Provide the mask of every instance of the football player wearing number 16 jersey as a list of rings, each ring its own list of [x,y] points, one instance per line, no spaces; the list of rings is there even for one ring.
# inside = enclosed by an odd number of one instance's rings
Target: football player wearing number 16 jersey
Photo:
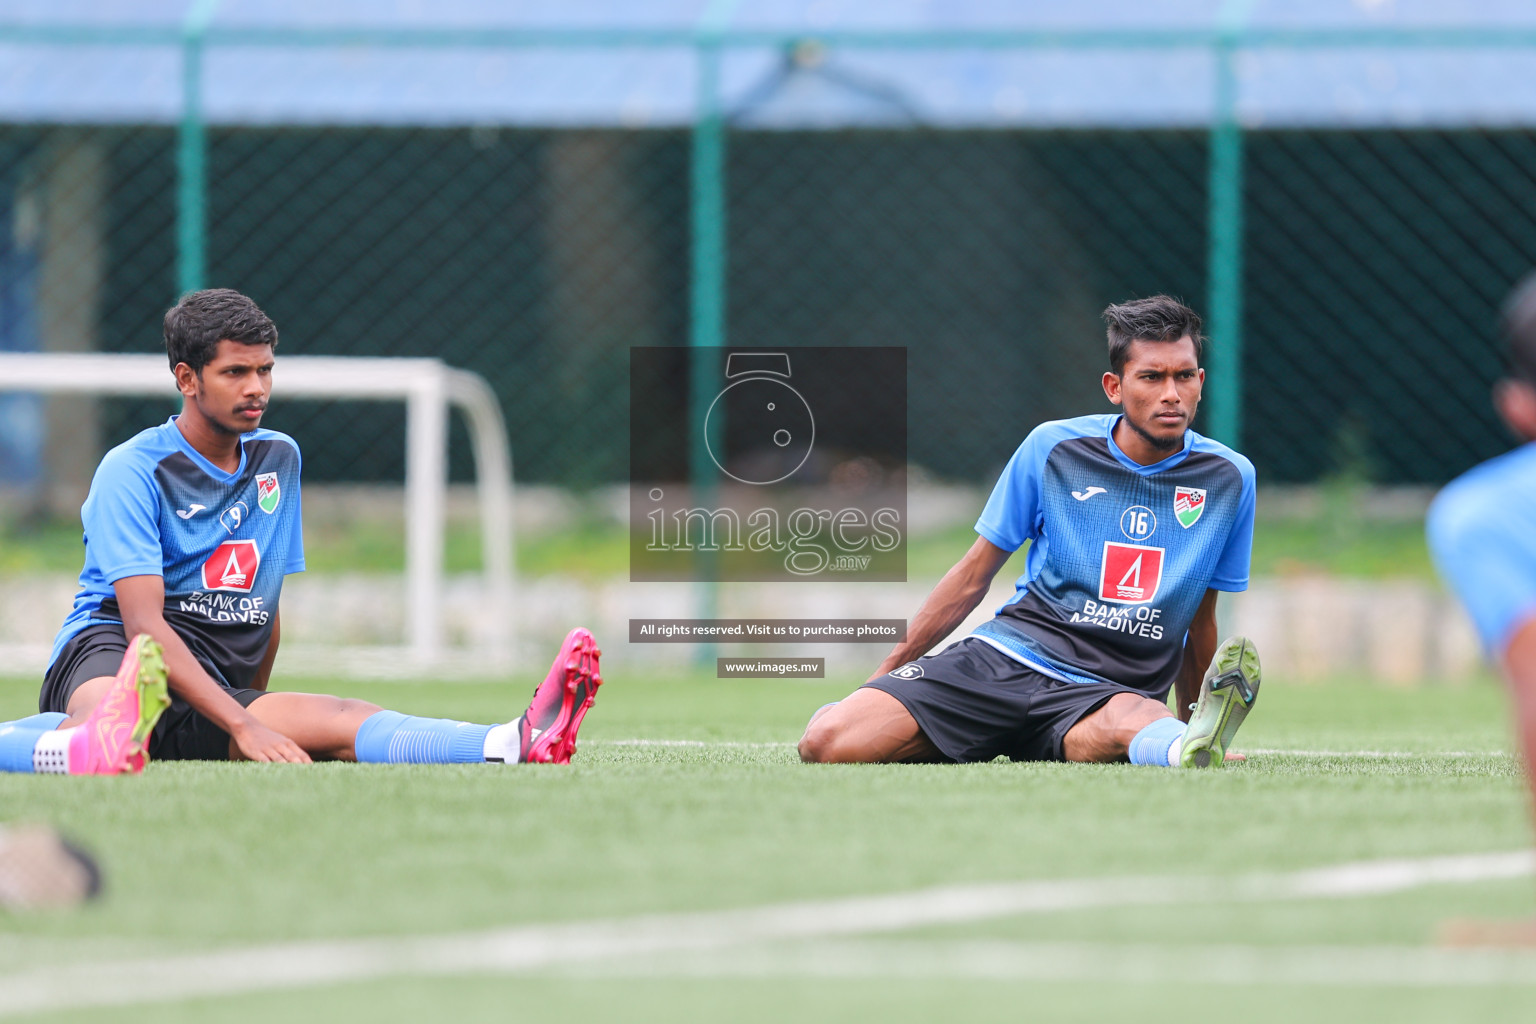
[[[1261,678],[1252,642],[1237,636],[1217,647],[1216,593],[1247,589],[1255,500],[1255,472],[1246,457],[1191,430],[1203,383],[1201,321],[1192,310],[1165,295],[1106,308],[1110,369],[1103,377],[1104,393],[1121,412],[1044,423],[1031,432],[1009,461],[976,525],[978,541],[932,592],[910,624],[907,635],[860,690],[814,714],[799,745],[802,759],[820,762],[1040,760],[1132,763],[1192,767],[1220,765],[1227,756],[1233,735],[1255,701]],[[936,654],[923,656],[977,607],[998,570],[1027,541],[1031,546],[1013,598],[967,637]],[[1166,704],[1170,687],[1176,693],[1177,718]]]
[[[97,471],[82,511],[86,557],[74,606],[57,637],[34,717],[0,724],[0,770],[81,774],[134,773],[150,758],[305,762],[315,758],[381,762],[567,762],[575,748],[577,732],[601,682],[596,644],[585,628],[572,630],[525,712],[497,725],[408,716],[362,701],[315,694],[267,691],[280,636],[279,599],[284,575],[304,570],[299,448],[290,436],[259,428],[271,391],[277,329],[251,299],[229,289],[191,292],[165,315],[164,334],[171,369],[183,398],[182,413],[108,452]]]

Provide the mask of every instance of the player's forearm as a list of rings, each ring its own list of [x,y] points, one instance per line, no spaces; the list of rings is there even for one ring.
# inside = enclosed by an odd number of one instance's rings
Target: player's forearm
[[[978,537],[964,557],[944,575],[910,622],[905,640],[894,648],[881,663],[872,679],[902,664],[920,657],[953,631],[981,602],[998,570],[1006,563],[1012,552],[996,546],[984,537]]]
[[[274,612],[272,628],[267,648],[253,680],[251,684],[251,688],[265,691],[268,687],[271,673],[280,641],[280,614]]]
[[[987,592],[991,577],[976,580],[958,566],[949,572],[924,602],[909,624],[906,639],[894,647],[877,669],[872,678],[882,675],[894,668],[920,657],[952,632],[979,604]]]
[[[1191,715],[1191,707],[1197,699],[1205,670],[1214,656],[1219,637],[1215,613],[1215,591],[1208,591],[1205,599],[1189,628],[1179,672],[1175,680],[1176,715],[1182,721],[1188,721]]]
[[[1182,662],[1175,684],[1175,713],[1180,721],[1188,722],[1192,713],[1192,705],[1196,702],[1203,673],[1195,667],[1199,662],[1193,653],[1191,644],[1186,644]]]
[[[146,632],[161,645],[167,673],[167,682],[171,692],[226,731],[233,734],[246,726],[251,720],[248,712],[212,679],[181,638],[162,616],[154,615],[133,616],[124,612],[124,629],[128,636]]]
[[[1209,629],[1200,631],[1203,635],[1197,635],[1196,629],[1192,625],[1189,638],[1184,649],[1183,659],[1175,684],[1176,706],[1175,711],[1179,720],[1187,722],[1192,715],[1192,707],[1197,701],[1205,670],[1214,656],[1217,647],[1214,623]]]

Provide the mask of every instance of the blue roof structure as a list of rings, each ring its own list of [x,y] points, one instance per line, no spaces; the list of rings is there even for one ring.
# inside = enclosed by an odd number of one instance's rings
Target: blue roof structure
[[[202,38],[202,113],[209,122],[227,124],[484,125],[668,127],[692,123],[700,104],[700,41],[720,45],[719,100],[734,123],[765,128],[824,128],[910,124],[946,127],[1074,126],[1145,127],[1205,125],[1215,110],[1213,43],[1235,39],[1236,112],[1248,126],[1519,125],[1536,123],[1536,5],[1524,0],[1148,0],[605,0],[430,0],[0,0],[0,122],[171,123],[182,115],[182,39]]]

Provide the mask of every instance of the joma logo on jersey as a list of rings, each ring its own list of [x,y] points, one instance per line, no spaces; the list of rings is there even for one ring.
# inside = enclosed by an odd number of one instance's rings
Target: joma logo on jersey
[[[1105,601],[1124,604],[1144,604],[1153,600],[1160,584],[1165,548],[1136,545],[1105,541],[1098,598]]]
[[[202,566],[203,589],[209,591],[223,590],[244,593],[251,592],[259,567],[261,557],[255,540],[244,539],[224,541]]]

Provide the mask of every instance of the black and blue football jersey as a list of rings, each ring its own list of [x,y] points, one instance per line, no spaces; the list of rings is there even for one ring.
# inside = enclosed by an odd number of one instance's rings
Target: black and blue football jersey
[[[236,688],[249,687],[266,652],[285,574],[304,570],[300,497],[301,456],[296,441],[284,434],[263,428],[240,436],[240,466],[231,474],[214,465],[187,442],[172,419],[146,430],[108,452],[97,469],[81,513],[84,528],[85,560],[73,608],[55,640],[50,666],[69,639],[93,623],[122,621],[112,583],[134,575],[160,575],[165,585],[164,618],[215,677]]]
[[[1008,552],[1032,541],[1014,597],[971,635],[1045,674],[1069,681],[1117,683],[1163,700],[1177,673],[1188,628],[1207,590],[1241,591],[1247,588],[1255,505],[1255,473],[1248,459],[1219,443],[1187,430],[1182,449],[1150,466],[1139,465],[1119,450],[1111,435],[1120,416],[1105,414],[1044,423],[1030,433],[1004,469],[975,528],[982,537]]]

